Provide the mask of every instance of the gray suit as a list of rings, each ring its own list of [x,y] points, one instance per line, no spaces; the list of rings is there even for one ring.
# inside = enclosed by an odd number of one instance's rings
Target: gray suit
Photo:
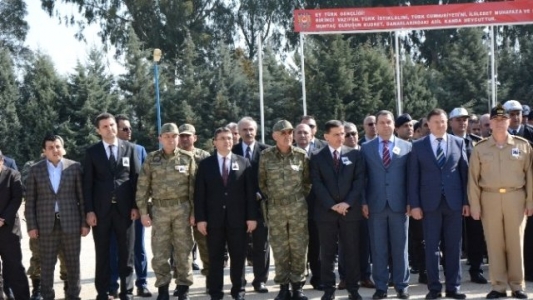
[[[28,231],[39,229],[39,250],[41,258],[41,264],[42,294],[44,299],[53,299],[54,295],[53,286],[53,275],[58,253],[63,252],[67,269],[67,278],[68,284],[67,299],[79,299],[80,287],[80,270],[81,230],[82,226],[86,227],[82,183],[82,172],[80,163],[66,159],[62,159],[62,171],[59,186],[56,193],[53,188],[50,180],[46,158],[31,166],[26,183],[26,206],[25,213]],[[55,208],[57,202],[59,218],[57,220]]]
[[[393,276],[393,281],[397,291],[404,291],[408,286],[409,279],[407,245],[408,228],[407,203],[407,174],[408,160],[412,147],[410,143],[398,138],[391,139],[394,145],[389,144],[389,151],[391,158],[390,165],[386,168],[383,163],[383,147],[382,139],[376,138],[362,145],[362,152],[365,160],[367,179],[363,200],[363,204],[368,205],[369,213],[369,225],[373,266],[372,274],[377,290],[387,291],[389,275],[387,268],[389,260],[389,244],[392,252]]]
[[[346,281],[347,290],[351,293],[358,291],[358,282],[360,278],[358,235],[361,216],[361,200],[365,177],[365,167],[362,154],[357,150],[342,146],[339,159],[339,171],[335,171],[333,158],[328,146],[313,155],[310,162],[313,191],[316,195],[315,210],[315,219],[319,232],[321,267],[321,280],[326,290],[333,290],[335,286],[334,262],[337,251],[337,242],[339,242],[344,251],[351,254],[345,257]],[[345,216],[333,211],[330,207],[342,202],[349,204],[350,208]]]

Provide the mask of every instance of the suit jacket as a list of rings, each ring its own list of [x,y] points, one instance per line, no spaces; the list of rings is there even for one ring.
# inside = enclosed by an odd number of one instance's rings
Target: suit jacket
[[[516,135],[524,138],[528,140],[533,147],[533,126],[532,126],[528,124],[524,124],[526,125],[521,125],[519,130]]]
[[[250,160],[251,165],[252,169],[252,174],[251,172],[253,186],[255,192],[260,192],[259,187],[258,173],[259,171],[259,164],[260,154],[262,151],[270,146],[256,141]],[[244,157],[246,153],[243,153],[243,145],[242,147],[243,141],[233,146],[232,151],[233,153]]]
[[[138,160],[139,166],[140,167],[141,167],[145,160],[147,156],[147,153],[144,147],[140,145],[136,144],[135,143],[135,148]]]
[[[21,237],[20,222],[17,213],[22,201],[22,189],[21,176],[19,172],[10,168],[3,166],[0,170],[0,218],[5,219],[4,226],[11,227],[11,231]]]
[[[18,169],[15,160],[9,157],[4,156],[3,161],[4,159],[4,166],[8,167],[17,171],[18,171]]]
[[[461,210],[463,205],[468,205],[466,188],[467,184],[468,168],[468,162],[466,152],[464,139],[448,134],[447,135],[447,147],[446,160],[442,169],[438,167],[437,161],[431,145],[430,137],[429,135],[414,142],[409,163],[409,174],[408,178],[409,190],[409,203],[412,208],[422,208],[423,211],[435,211],[439,206],[442,194],[445,196],[447,203],[452,210]]]
[[[140,169],[138,158],[135,149],[135,145],[119,139],[116,161],[116,166],[114,170],[111,167],[102,141],[91,146],[87,149],[83,166],[84,173],[83,178],[83,187],[86,213],[93,212],[98,216],[104,216],[110,211],[112,198],[115,197],[119,211],[126,218],[130,217],[131,209],[136,208],[135,198],[137,177]],[[123,158],[127,158],[127,164],[125,159]]]
[[[46,159],[38,162],[31,167],[26,182],[26,202],[25,215],[27,223],[27,231],[38,229],[40,234],[47,235],[51,234],[53,230],[55,222],[55,204],[57,201],[61,222],[61,228],[63,232],[71,234],[79,234],[82,226],[88,227],[85,221],[85,212],[83,194],[83,184],[81,164],[75,161],[63,158],[62,161],[62,170],[60,182],[57,193],[53,189],[49,176],[48,168]]]
[[[366,179],[365,191],[362,203],[368,205],[370,212],[380,212],[384,210],[387,203],[393,212],[405,212],[407,204],[407,174],[408,160],[412,147],[411,143],[396,137],[394,140],[394,148],[390,147],[389,150],[392,156],[391,162],[388,168],[384,167],[382,158],[379,152],[379,138],[376,138],[364,144],[361,149],[364,159],[366,167]]]
[[[226,227],[235,228],[245,228],[247,220],[256,220],[258,212],[254,186],[252,180],[252,168],[250,162],[244,157],[232,154],[227,186],[224,185],[218,160],[218,155],[213,155],[206,158],[200,162],[196,178],[194,198],[195,212],[195,218],[196,222],[208,222],[208,228],[222,228]],[[234,163],[239,167],[236,171],[233,167]]]
[[[348,220],[359,220],[361,217],[361,208],[360,210],[365,179],[365,165],[361,151],[342,146],[339,158],[340,164],[338,173],[335,171],[333,159],[329,147],[325,147],[311,157],[310,165],[311,169],[312,189],[316,196],[315,203],[315,221],[335,221],[342,217]],[[345,217],[330,209],[332,206],[345,201],[351,207]]]

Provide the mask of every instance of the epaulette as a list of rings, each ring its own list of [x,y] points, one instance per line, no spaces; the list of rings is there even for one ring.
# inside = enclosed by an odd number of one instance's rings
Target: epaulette
[[[520,140],[521,140],[527,143],[531,143],[531,142],[523,137],[519,136],[515,136],[517,135],[513,136],[513,138]]]
[[[473,141],[478,142],[483,139],[482,137],[474,134],[469,134]]]
[[[189,151],[184,150],[180,148],[177,148],[178,151],[176,152],[187,156],[188,156],[193,159],[194,159],[194,153]]]
[[[488,138],[483,138],[475,143],[475,146],[479,145],[481,143],[488,141],[489,138],[487,137]]]
[[[305,150],[298,147],[294,147],[293,145],[293,151],[297,152],[304,155],[307,155],[307,152]]]

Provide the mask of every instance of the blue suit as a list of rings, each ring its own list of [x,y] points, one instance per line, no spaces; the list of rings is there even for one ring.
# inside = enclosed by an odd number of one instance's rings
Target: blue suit
[[[135,230],[134,253],[134,262],[136,277],[135,285],[138,287],[143,287],[147,285],[147,257],[144,242],[145,229],[140,220],[140,219],[134,221]],[[113,233],[110,244],[110,265],[111,271],[109,292],[117,291],[119,286],[118,281],[119,276],[118,271],[118,257],[116,239]],[[144,147],[140,145],[134,144],[137,157],[140,167],[147,157],[147,153]]]
[[[388,286],[389,272],[387,268],[389,260],[389,244],[392,256],[393,272],[392,276],[396,291],[403,291],[407,289],[409,280],[408,259],[408,232],[407,199],[407,175],[408,159],[412,148],[411,143],[393,137],[389,142],[389,151],[391,158],[390,164],[386,169],[383,163],[383,140],[379,137],[362,145],[362,152],[366,166],[366,183],[362,205],[368,205],[369,213],[369,222],[370,240],[373,264],[372,274],[377,290],[387,291]]]
[[[409,164],[409,202],[411,209],[420,208],[423,213],[423,226],[425,243],[426,263],[428,278],[428,289],[432,291],[441,292],[442,285],[439,281],[439,245],[442,235],[444,239],[445,247],[446,292],[457,292],[460,286],[461,276],[460,257],[462,237],[462,207],[468,205],[466,189],[467,184],[468,164],[464,139],[446,134],[446,143],[442,142],[446,148],[446,159],[443,167],[439,168],[434,150],[431,145],[430,135],[413,143],[413,147]]]
[[[4,166],[8,167],[17,171],[18,171],[18,169],[14,159],[10,158],[11,157],[4,156],[3,161],[4,159]]]

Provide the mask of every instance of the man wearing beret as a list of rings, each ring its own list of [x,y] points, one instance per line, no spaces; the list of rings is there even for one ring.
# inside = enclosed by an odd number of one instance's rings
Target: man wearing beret
[[[413,121],[410,115],[406,113],[405,113],[397,117],[394,125],[395,129],[394,130],[399,138],[406,141],[411,141],[413,138],[414,132]]]

